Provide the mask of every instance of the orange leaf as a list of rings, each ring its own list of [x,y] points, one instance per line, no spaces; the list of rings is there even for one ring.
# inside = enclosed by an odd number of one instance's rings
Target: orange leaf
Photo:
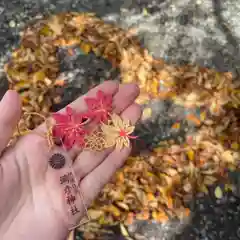
[[[55,45],[65,47],[71,46],[75,45],[79,43],[79,41],[75,39],[72,39],[68,40],[68,41],[62,38],[55,40],[54,43]]]
[[[152,193],[148,193],[147,196],[148,201],[154,201],[155,199],[154,195]]]
[[[189,208],[185,208],[184,214],[186,217],[190,216],[190,214],[191,212]]]
[[[124,174],[121,172],[120,171],[117,175],[117,181],[121,182],[122,184],[124,181]]]
[[[134,218],[134,213],[130,212],[129,214],[128,212],[127,218],[125,222],[128,226],[129,225],[133,224]]]
[[[156,214],[156,218],[155,219],[157,222],[162,223],[167,222],[169,219],[165,212],[160,212]]]
[[[203,166],[205,163],[205,159],[204,158],[200,158],[199,161],[199,166]]]
[[[186,119],[189,121],[193,122],[193,123],[198,126],[202,123],[201,122],[196,116],[192,114],[188,114],[187,116],[186,114]]]
[[[64,86],[65,82],[63,79],[60,79],[55,81],[55,86]]]
[[[174,123],[171,128],[174,129],[179,129],[180,127],[180,123],[176,122],[178,123]]]
[[[68,54],[71,56],[75,55],[74,50],[71,48],[68,49]]]
[[[173,201],[172,197],[168,197],[167,201],[167,205],[169,209],[173,209]]]

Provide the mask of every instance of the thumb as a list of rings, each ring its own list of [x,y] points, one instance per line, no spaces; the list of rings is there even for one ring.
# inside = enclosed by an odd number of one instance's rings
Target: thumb
[[[5,94],[3,98],[0,102],[0,155],[9,142],[20,119],[21,115],[21,102],[20,97],[16,91],[12,90],[8,90]]]

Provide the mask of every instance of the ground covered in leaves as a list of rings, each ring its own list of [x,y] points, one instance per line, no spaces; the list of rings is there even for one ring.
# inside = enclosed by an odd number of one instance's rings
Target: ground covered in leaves
[[[194,215],[208,208],[202,207],[201,201],[197,201],[197,208],[193,207],[190,203],[193,198],[202,193],[209,194],[208,186],[216,183],[220,179],[222,184],[213,187],[211,197],[218,200],[210,203],[210,211],[218,212],[222,205],[231,206],[237,209],[238,198],[224,193],[233,190],[236,194],[237,188],[227,182],[228,170],[232,171],[238,168],[239,153],[239,110],[235,110],[238,103],[238,92],[232,94],[232,74],[228,73],[224,75],[206,69],[189,66],[173,66],[165,63],[161,60],[154,63],[149,55],[142,52],[135,41],[136,50],[129,48],[129,41],[121,46],[126,50],[123,62],[117,62],[114,56],[119,55],[121,51],[112,52],[116,47],[109,46],[110,55],[106,50],[109,45],[109,36],[104,36],[99,45],[90,38],[91,34],[86,34],[87,41],[81,43],[80,48],[68,49],[64,48],[58,49],[60,63],[53,59],[47,71],[42,71],[42,65],[36,64],[33,73],[30,77],[38,87],[34,89],[29,86],[28,82],[16,78],[21,68],[15,66],[20,63],[13,60],[13,65],[5,67],[11,87],[16,88],[21,93],[26,104],[24,111],[34,110],[46,114],[59,108],[94,85],[108,78],[129,82],[137,80],[142,90],[141,97],[138,101],[145,107],[143,118],[141,123],[136,131],[143,141],[136,142],[136,157],[129,158],[127,165],[116,175],[115,180],[106,187],[89,212],[93,220],[88,226],[84,226],[85,234],[89,228],[88,238],[92,237],[94,230],[100,235],[99,225],[109,224],[122,222],[121,228],[123,233],[127,235],[126,225],[132,238],[140,239],[139,235],[146,235],[146,239],[161,239],[174,237],[172,232],[181,231],[181,225],[175,218],[181,219],[182,224],[190,222],[193,215],[193,227],[195,223]],[[197,34],[198,40],[206,29],[196,24],[198,15],[208,17],[207,21],[215,26],[212,18],[213,14],[220,6],[213,6],[214,11],[204,13],[207,6],[198,1],[197,6],[187,1],[177,2],[171,6],[167,2],[149,5],[145,3],[141,3],[139,8],[135,8],[136,3],[132,2],[129,11],[124,10],[121,14],[129,16],[129,21],[124,22],[113,14],[105,15],[106,20],[114,20],[125,26],[134,25],[133,30],[142,36],[146,46],[158,56],[164,53],[169,55],[168,61],[175,60],[201,62],[207,48],[211,48],[212,44],[189,44],[198,48],[181,47],[167,48],[178,42],[178,38],[182,30],[188,27]],[[209,220],[207,212],[197,230],[189,230],[193,235],[193,239],[220,239],[216,236],[222,236],[226,239],[237,239],[236,231],[230,234],[220,233],[216,224],[216,230],[212,230],[214,219]],[[10,47],[16,45],[18,23],[9,10],[9,14],[4,15],[7,25],[8,37],[3,39],[3,60],[12,51]],[[27,18],[25,11],[39,12],[40,7],[47,6],[46,11],[59,11],[54,4],[39,2],[35,8],[23,11],[19,25],[23,24],[22,19]],[[163,32],[150,28],[152,40],[148,39],[145,28],[152,21],[160,21],[164,25]],[[45,38],[52,37],[52,31],[59,32],[58,24],[53,18],[50,27],[43,27],[42,32]],[[22,42],[23,49],[18,50],[20,55],[27,52],[30,44],[34,42],[34,33],[29,32],[24,39],[29,41]],[[224,70],[232,70],[233,76],[237,75],[237,56],[227,53],[235,59]],[[47,45],[45,49],[37,55],[40,59],[56,51]],[[228,214],[223,213],[223,222],[235,220],[239,215],[232,216],[233,212]],[[30,103],[29,99],[37,95],[35,90],[40,88],[40,94],[43,93],[49,98],[37,98]],[[176,90],[175,85],[179,79],[181,84],[176,86],[181,90],[172,96],[166,89]],[[228,47],[227,42],[231,37],[222,38],[217,36],[214,42],[223,42]],[[39,119],[29,119],[29,128],[39,124]],[[93,2],[94,10],[104,13],[100,10],[105,2],[98,5]],[[58,70],[57,63],[65,74],[56,80]],[[68,91],[62,91],[62,79],[66,80]],[[28,59],[19,64],[26,64],[33,61],[30,50]],[[203,97],[198,98],[199,86],[203,87]],[[175,17],[183,24],[177,31]],[[227,61],[232,58],[218,56],[215,66],[220,59]],[[82,10],[75,3],[69,4],[68,8],[75,8]],[[185,35],[181,38],[183,42],[194,36]],[[162,46],[156,45],[156,39],[163,38],[160,42]],[[91,2],[86,2],[82,9],[90,6]],[[146,150],[139,155],[139,146]],[[101,34],[107,34],[110,29],[104,29]],[[152,220],[153,224],[145,224],[146,220]],[[193,53],[201,54],[200,61],[195,61],[199,56]],[[165,21],[161,10],[165,8]],[[104,58],[110,60],[111,64],[101,57],[105,54]],[[196,15],[191,18],[191,14],[196,10]],[[190,51],[192,57],[183,51]],[[207,66],[212,63],[207,58]],[[103,23],[94,20],[99,24],[104,27]],[[17,7],[17,3],[12,3],[13,7]],[[11,7],[10,3],[3,11]],[[115,63],[119,68],[113,68]],[[18,59],[17,53],[13,58]],[[225,8],[232,6],[225,4]],[[174,50],[174,54],[167,53]],[[213,28],[218,34],[219,30]],[[144,66],[144,71],[139,64]],[[183,83],[188,82],[188,87]],[[114,10],[110,6],[109,11]]]

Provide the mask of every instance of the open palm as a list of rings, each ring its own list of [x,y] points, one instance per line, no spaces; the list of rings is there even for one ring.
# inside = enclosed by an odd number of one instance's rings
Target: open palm
[[[67,208],[60,204],[62,189],[56,180],[58,175],[57,171],[48,165],[49,153],[46,139],[40,136],[47,129],[44,124],[40,126],[33,132],[19,139],[17,143],[13,146],[5,149],[8,142],[12,135],[21,115],[21,106],[19,97],[17,93],[9,90],[0,103],[0,151],[2,155],[0,159],[0,235],[1,240],[42,239],[52,240],[59,239],[66,239],[68,232],[68,219]],[[70,159],[74,159],[73,167],[76,177],[81,180],[80,186],[86,205],[92,204],[91,203],[105,184],[109,181],[116,170],[121,167],[128,156],[131,149],[126,148],[121,151],[110,149],[100,152],[81,151],[77,147],[69,151],[68,155]],[[96,92],[100,89],[105,93],[114,94],[114,112],[121,114],[122,117],[128,119],[134,124],[139,118],[141,114],[139,106],[133,102],[139,93],[138,88],[133,84],[121,85],[115,82],[110,81],[102,84],[88,92],[87,96],[95,96]],[[86,106],[82,96],[72,103],[71,107],[77,111],[82,111],[86,109]],[[82,203],[79,207],[80,212],[76,224],[84,214],[84,207]]]

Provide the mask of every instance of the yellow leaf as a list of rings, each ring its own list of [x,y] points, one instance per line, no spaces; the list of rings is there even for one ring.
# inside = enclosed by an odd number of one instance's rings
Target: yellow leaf
[[[152,115],[152,109],[150,108],[144,108],[142,115],[142,118],[141,118],[143,121],[149,119]]]
[[[208,192],[209,192],[207,187],[205,187],[207,186],[202,184],[199,189],[200,189],[200,192],[205,193],[207,196]]]
[[[224,190],[227,191],[233,191],[233,185],[231,184],[225,184],[224,186]]]
[[[129,237],[129,234],[126,228],[123,224],[120,224],[120,228],[121,232],[124,237]]]
[[[228,150],[224,152],[221,156],[222,160],[228,163],[234,163],[234,158],[232,154],[231,155],[231,151]]]
[[[152,193],[148,193],[147,196],[148,201],[154,201],[155,199],[154,195]]]
[[[205,112],[201,112],[200,115],[200,119],[201,121],[205,121],[206,117],[206,112],[204,111]]]
[[[151,172],[147,172],[147,176],[150,177],[156,177],[156,175]]]
[[[46,76],[44,71],[40,71],[36,72],[33,76],[33,82],[35,83],[39,81],[44,81],[44,80]]]
[[[14,89],[19,90],[25,88],[29,88],[31,85],[32,84],[28,81],[21,81],[17,82],[14,86]]]
[[[91,50],[92,49],[91,45],[83,42],[80,44],[80,47],[84,53],[88,54]]]
[[[189,150],[187,153],[188,159],[191,161],[195,160],[194,159],[194,151],[193,150]]]
[[[100,218],[100,217],[104,215],[104,212],[100,210],[89,209],[88,212],[89,215],[91,219],[95,220]]]
[[[100,225],[104,225],[106,222],[104,215],[103,215],[99,218],[98,222]]]
[[[216,186],[214,193],[216,198],[221,199],[223,197],[223,193],[221,188],[218,186],[217,188]]]
[[[231,145],[231,148],[234,150],[239,150],[239,144],[237,142],[233,142]]]
[[[105,210],[111,213],[116,217],[119,217],[121,213],[118,208],[112,205],[108,206],[107,206]]]
[[[158,212],[154,211],[152,213],[152,217],[155,221],[157,218],[157,213]]]
[[[147,9],[145,8],[143,8],[143,14],[144,16],[148,16],[148,14],[149,14]]]
[[[22,97],[21,99],[23,103],[28,104],[30,101],[28,97]]]

